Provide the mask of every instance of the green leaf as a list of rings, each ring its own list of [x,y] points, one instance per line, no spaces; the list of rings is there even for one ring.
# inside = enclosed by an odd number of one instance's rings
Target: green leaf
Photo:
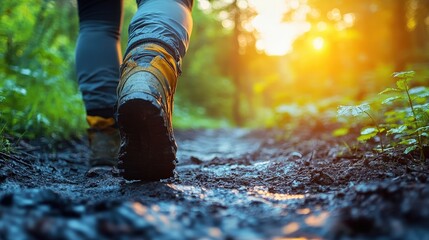
[[[398,89],[402,90],[406,90],[408,85],[407,80],[408,79],[400,79],[402,80],[398,80],[396,83],[396,84],[398,88]]]
[[[365,135],[372,134],[374,133],[377,134],[378,132],[377,128],[369,127],[370,128],[366,128],[361,131],[361,135]]]
[[[27,94],[27,90],[24,88],[17,85],[16,81],[11,80],[7,80],[4,84],[4,88],[7,92],[12,93],[23,96],[26,96]]]
[[[341,116],[358,116],[365,112],[370,110],[370,105],[366,103],[363,103],[363,104],[355,106],[339,106],[337,112],[338,115]]]
[[[415,130],[414,133],[421,132],[425,132],[429,131],[429,126],[423,126],[425,127],[420,127]]]
[[[409,80],[410,79],[414,77],[415,76],[415,72],[413,71],[403,71],[401,72],[395,72],[393,75],[394,78],[405,79]]]
[[[409,93],[412,95],[423,98],[429,97],[429,88],[421,86],[419,87],[417,87],[409,89]]]
[[[377,135],[377,133],[373,133],[373,134],[362,135],[357,138],[358,141],[365,142]]]
[[[382,104],[386,104],[392,102],[396,100],[404,98],[401,96],[392,96],[394,97],[390,97],[386,99],[382,102]]]
[[[406,129],[407,131],[407,126],[403,125],[398,126],[400,127],[394,128],[393,128],[387,131],[387,134],[396,134],[403,133]]]
[[[386,88],[386,89],[379,93],[380,94],[385,94],[395,92],[400,92],[400,90],[396,88]]]
[[[411,146],[407,147],[404,151],[405,154],[407,154],[415,150],[418,146],[416,145]]]
[[[413,145],[417,143],[418,141],[416,139],[410,138],[412,139],[406,139],[401,141],[400,144],[405,145]]]
[[[390,124],[395,124],[400,121],[401,121],[407,116],[407,112],[401,109],[397,109],[389,111],[384,114],[385,116],[385,123]]]
[[[414,96],[413,95],[412,100],[415,105],[422,104],[423,104],[428,101],[427,100],[425,97]]]
[[[346,135],[349,133],[349,128],[343,127],[345,128],[339,128],[335,130],[332,134],[334,137],[338,137]]]
[[[377,128],[369,127],[367,128],[366,128],[361,131],[361,135],[357,138],[358,141],[365,142],[370,139],[377,135],[378,131]]]
[[[424,103],[426,104],[415,104],[414,107],[416,109],[428,110],[429,108],[429,103]]]

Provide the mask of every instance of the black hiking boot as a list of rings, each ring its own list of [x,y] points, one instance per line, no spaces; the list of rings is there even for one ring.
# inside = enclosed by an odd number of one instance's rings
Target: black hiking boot
[[[177,145],[174,138],[171,119],[172,113],[173,96],[177,78],[175,62],[171,56],[162,48],[154,44],[148,44],[133,49],[127,56],[121,69],[121,79],[118,88],[117,119],[121,137],[121,142],[118,160],[118,168],[124,179],[152,181],[173,177],[175,173]],[[150,63],[139,63],[139,59],[143,59],[149,55],[153,57]]]

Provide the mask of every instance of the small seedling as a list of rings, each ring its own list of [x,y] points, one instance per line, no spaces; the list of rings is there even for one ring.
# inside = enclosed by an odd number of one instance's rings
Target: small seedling
[[[417,149],[420,150],[420,157],[421,161],[425,160],[424,148],[425,144],[424,140],[429,138],[429,103],[426,101],[429,96],[429,88],[423,87],[410,88],[409,82],[415,77],[415,71],[409,71],[405,72],[398,72],[393,74],[394,78],[398,79],[396,83],[397,88],[387,88],[379,94],[390,94],[390,96],[381,103],[385,105],[392,104],[399,100],[405,101],[406,103],[405,107],[397,107],[390,111],[386,112],[386,125],[389,128],[387,132],[388,135],[392,135],[394,139],[398,139],[400,140],[399,144],[406,146],[404,153],[407,154]]]
[[[385,148],[383,143],[383,139],[381,133],[383,133],[386,129],[381,126],[375,119],[370,112],[370,105],[366,103],[365,103],[355,106],[339,106],[337,113],[340,116],[352,117],[356,117],[364,115],[368,116],[371,121],[373,122],[374,126],[370,127],[366,127],[362,129],[359,138],[358,136],[358,141],[365,142],[379,135],[381,152],[384,152]]]
[[[377,97],[376,102],[380,102],[385,107],[378,110],[384,112],[385,120],[382,122],[377,122],[370,111],[370,105],[366,103],[355,106],[339,106],[337,115],[342,116],[355,117],[365,115],[372,121],[374,126],[367,126],[362,129],[358,141],[365,142],[377,136],[380,136],[380,146],[382,152],[388,148],[397,148],[400,146],[405,146],[404,153],[407,154],[418,149],[420,153],[420,159],[423,163],[426,158],[424,148],[428,145],[429,133],[429,88],[424,86],[410,88],[409,82],[414,78],[415,73],[412,71],[394,73],[393,77],[397,79],[396,88],[388,88],[379,93],[379,97]],[[342,128],[334,132],[337,134],[344,132],[344,128]],[[383,136],[386,140],[388,135],[390,140],[385,144],[383,144]],[[380,97],[389,94],[387,98]],[[406,105],[400,103],[401,99]]]

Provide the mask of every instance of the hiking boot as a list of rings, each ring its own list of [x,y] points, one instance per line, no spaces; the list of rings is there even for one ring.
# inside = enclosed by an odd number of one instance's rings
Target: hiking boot
[[[175,173],[177,147],[174,137],[171,119],[172,118],[173,96],[176,86],[177,74],[175,62],[172,56],[161,47],[155,44],[146,44],[133,49],[125,58],[121,70],[121,78],[118,88],[117,119],[121,137],[121,142],[118,160],[118,168],[122,176],[126,179],[142,180],[151,181],[173,177]]]
[[[110,168],[117,165],[117,156],[120,143],[119,130],[114,127],[115,122],[113,118],[104,118],[96,116],[88,116],[87,120],[90,126],[88,130],[88,135],[90,150],[91,150],[89,162],[91,168],[97,168],[105,166],[110,167]]]

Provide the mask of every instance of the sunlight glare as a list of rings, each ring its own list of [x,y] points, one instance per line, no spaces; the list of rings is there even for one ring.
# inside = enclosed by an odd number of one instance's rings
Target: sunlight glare
[[[291,0],[293,1],[289,1],[289,4],[292,9],[297,9],[298,8],[300,4],[299,0]]]
[[[295,232],[299,230],[300,228],[300,227],[299,223],[295,222],[291,222],[293,223],[289,223],[288,225],[284,226],[282,230],[283,230],[283,233],[287,235],[288,234],[290,234]]]
[[[327,15],[328,19],[332,20],[333,21],[340,21],[342,17],[340,10],[337,8],[332,9],[330,12],[329,11]]]
[[[308,208],[304,208],[302,209],[298,209],[297,208],[296,213],[302,215],[306,215],[310,213],[312,211]]]
[[[301,20],[299,21],[283,22],[284,14],[291,8],[296,8],[300,5],[298,1],[292,1],[289,5],[286,1],[280,0],[272,0],[269,5],[265,1],[250,0],[249,4],[256,9],[257,15],[251,22],[251,23],[259,34],[256,45],[257,49],[264,52],[269,55],[284,55],[288,53],[292,50],[292,45],[296,38],[297,38],[302,34],[310,30],[310,23]]]
[[[290,194],[276,193],[272,193],[263,187],[259,186],[255,186],[252,192],[251,190],[249,193],[257,194],[261,196],[262,198],[279,201],[295,200],[300,199],[304,199],[305,197],[305,195],[301,194]]]
[[[248,8],[248,2],[244,0],[238,0],[237,2],[237,6],[241,9],[245,9]]]
[[[319,51],[323,49],[325,45],[325,41],[322,37],[318,37],[314,39],[312,43],[314,48],[315,49]]]
[[[316,26],[318,31],[326,31],[328,28],[328,26],[325,22],[321,21],[322,22],[318,22]]]
[[[319,227],[323,226],[326,222],[329,216],[330,216],[329,212],[324,211],[317,215],[312,215],[308,217],[305,219],[305,223],[309,226],[315,227]]]
[[[142,205],[142,204],[138,202],[134,202],[132,205],[132,207],[136,214],[141,215],[139,216],[144,216],[147,212],[147,207]]]
[[[310,240],[309,238],[303,237],[277,237],[273,238],[273,240]],[[311,240],[320,240],[320,238],[311,238]]]
[[[344,14],[343,17],[344,23],[345,23],[347,27],[352,27],[354,25],[356,18],[354,14],[352,13],[346,13],[348,14]]]
[[[207,0],[202,0],[198,1],[198,6],[201,10],[206,11],[210,11],[211,7],[211,5],[209,1]]]

